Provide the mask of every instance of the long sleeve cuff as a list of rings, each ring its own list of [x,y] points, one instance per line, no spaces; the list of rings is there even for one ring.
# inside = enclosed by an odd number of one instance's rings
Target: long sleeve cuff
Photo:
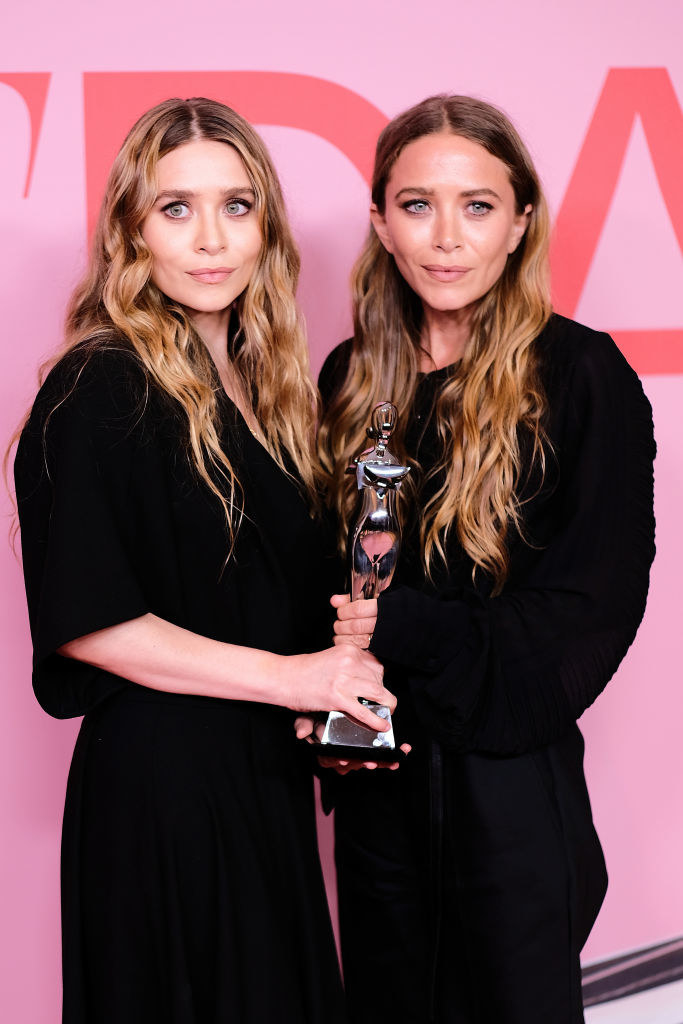
[[[398,587],[381,595],[378,602],[378,618],[369,649],[378,658],[399,665],[412,672],[428,675],[437,675],[456,656],[466,636],[470,619],[470,611],[464,603],[456,601],[443,601],[407,587]]]

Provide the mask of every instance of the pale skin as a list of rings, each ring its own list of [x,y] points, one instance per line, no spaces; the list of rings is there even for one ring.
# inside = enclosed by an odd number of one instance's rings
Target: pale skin
[[[184,307],[213,358],[225,389],[255,433],[259,429],[234,381],[227,350],[227,331],[231,305],[247,285],[261,255],[262,239],[254,192],[242,160],[232,147],[216,141],[193,141],[166,154],[157,165],[157,199],[140,230],[153,258],[152,279],[162,292]],[[59,654],[89,663],[154,690],[275,704],[299,711],[342,711],[372,729],[383,732],[388,725],[357,701],[361,695],[394,709],[395,698],[383,685],[383,667],[370,653],[353,645],[333,646],[318,653],[286,656],[217,641],[183,629],[151,613],[72,640],[60,648]]]
[[[420,298],[424,310],[420,368],[424,373],[447,366],[461,358],[468,344],[472,314],[482,298],[502,275],[508,256],[516,250],[528,226],[532,206],[519,210],[506,165],[477,143],[446,131],[422,137],[404,147],[393,166],[386,186],[384,211],[373,204],[370,211],[371,222],[384,248],[393,255],[401,275]],[[350,601],[349,595],[335,595],[331,602],[337,610],[334,644],[367,648],[377,621],[377,600]],[[325,765],[341,772],[365,766],[359,762],[338,762],[326,759]],[[298,734],[303,736],[311,720],[298,719]]]

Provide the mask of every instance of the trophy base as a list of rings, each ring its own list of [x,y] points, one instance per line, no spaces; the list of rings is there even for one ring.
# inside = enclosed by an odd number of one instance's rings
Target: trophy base
[[[314,743],[310,746],[318,757],[328,757],[346,761],[351,760],[366,762],[387,763],[403,762],[407,755],[399,748],[378,748],[329,744]]]
[[[402,760],[405,756],[404,752],[396,745],[389,708],[363,699],[362,703],[381,718],[389,721],[390,729],[384,732],[376,732],[351,719],[341,712],[335,711],[329,713],[319,741],[314,744],[317,755],[338,758],[374,762],[390,763]]]

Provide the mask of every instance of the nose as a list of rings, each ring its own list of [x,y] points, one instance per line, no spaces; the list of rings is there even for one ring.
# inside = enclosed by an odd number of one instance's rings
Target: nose
[[[227,247],[227,239],[224,224],[219,217],[207,212],[198,218],[196,240],[196,250],[212,256],[217,255]]]
[[[448,254],[461,246],[460,232],[457,217],[451,211],[443,212],[443,213],[435,219],[433,240],[434,248]]]

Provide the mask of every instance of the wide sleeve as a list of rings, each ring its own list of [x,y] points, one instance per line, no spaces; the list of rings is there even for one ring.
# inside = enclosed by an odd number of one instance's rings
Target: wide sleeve
[[[119,678],[56,653],[63,644],[78,637],[139,616],[149,610],[135,571],[135,519],[131,514],[129,488],[131,475],[143,443],[144,379],[129,355],[103,352],[79,359],[74,356],[58,365],[39,394],[19,443],[15,465],[15,477],[24,571],[34,652],[34,689],[43,708],[58,718],[82,713],[108,693],[124,684]]]
[[[582,349],[562,387],[562,431],[555,445],[560,477],[555,502],[558,510],[552,535],[537,550],[527,549],[524,572],[517,572],[499,596],[491,598],[463,588],[434,597],[403,586],[382,595],[371,651],[380,658],[398,665],[407,680],[419,719],[427,730],[451,749],[508,754],[530,750],[560,737],[597,697],[615,671],[634,638],[644,611],[654,547],[653,482],[654,445],[651,412],[639,381],[608,336],[591,334],[592,342]]]

